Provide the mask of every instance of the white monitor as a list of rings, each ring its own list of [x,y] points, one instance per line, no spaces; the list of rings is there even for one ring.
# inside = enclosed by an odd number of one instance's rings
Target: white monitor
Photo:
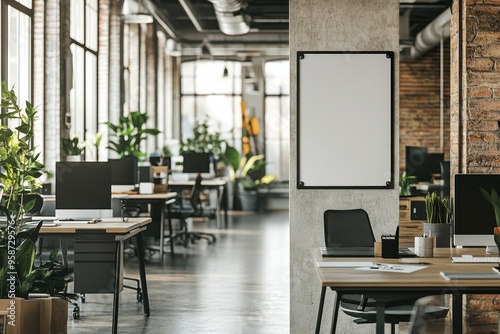
[[[113,216],[111,205],[111,167],[109,163],[105,162],[56,162],[56,206],[55,214],[57,218],[81,220],[99,218],[109,218]]]
[[[496,225],[496,221],[493,206],[481,195],[480,188],[484,188],[489,194],[493,188],[500,194],[500,174],[456,174],[454,186],[454,223],[453,240],[455,246],[473,247],[492,246],[492,250],[496,248],[494,240],[493,230]]]

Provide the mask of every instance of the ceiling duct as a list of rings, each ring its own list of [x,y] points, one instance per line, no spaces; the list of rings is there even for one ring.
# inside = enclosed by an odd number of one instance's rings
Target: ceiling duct
[[[439,44],[442,38],[444,39],[450,37],[450,28],[451,12],[450,7],[443,12],[434,20],[420,32],[417,35],[415,39],[415,44],[411,51],[411,57],[417,57],[423,54]]]
[[[148,24],[153,22],[153,18],[148,10],[143,7],[139,1],[135,0],[124,0],[122,9],[122,13],[125,23],[133,23],[140,24],[144,23]]]
[[[249,24],[248,24],[244,13],[244,9],[246,4],[243,0],[208,0],[213,4],[219,26],[220,30],[227,35],[242,35],[247,34],[250,30]]]

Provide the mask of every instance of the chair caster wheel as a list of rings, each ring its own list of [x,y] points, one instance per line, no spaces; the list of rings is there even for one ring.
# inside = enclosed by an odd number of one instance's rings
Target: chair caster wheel
[[[73,313],[73,319],[78,320],[76,319],[80,319],[80,310],[78,306],[74,308]]]

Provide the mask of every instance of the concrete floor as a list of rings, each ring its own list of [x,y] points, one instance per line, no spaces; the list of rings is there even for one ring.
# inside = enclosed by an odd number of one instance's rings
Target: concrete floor
[[[266,334],[289,333],[289,227],[288,210],[261,214],[240,212],[230,214],[228,228],[217,229],[213,220],[194,223],[194,229],[216,234],[217,242],[209,246],[204,240],[186,249],[181,246],[176,246],[175,255],[166,254],[163,263],[159,263],[158,255],[153,255],[147,263],[146,267],[150,299],[151,315],[148,319],[142,314],[142,304],[136,302],[136,295],[134,291],[126,289],[121,293],[118,332],[123,333],[145,334],[168,333],[180,334],[187,333],[257,333]],[[81,319],[72,320],[72,307],[69,308],[68,333],[111,333],[112,295],[87,295],[86,302],[81,305]],[[137,258],[125,258],[125,275],[131,277],[138,277]]]

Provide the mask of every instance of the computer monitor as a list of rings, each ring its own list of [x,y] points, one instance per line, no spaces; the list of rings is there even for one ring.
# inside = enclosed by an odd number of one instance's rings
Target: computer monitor
[[[500,174],[456,174],[454,186],[454,233],[453,238],[455,246],[495,246],[493,232],[496,223],[495,216],[493,207],[482,195],[480,191],[481,187],[489,193],[494,189],[500,194]]]
[[[211,153],[183,153],[183,173],[210,173]]]
[[[428,153],[427,148],[423,147],[406,147],[406,174],[409,176],[416,176],[419,183],[420,182],[431,182],[434,174],[441,174],[441,164],[444,160],[444,153]]]
[[[111,178],[112,192],[122,191],[133,190],[138,182],[138,163],[136,158],[130,157],[124,157],[120,159],[109,159],[108,162],[111,167]]]
[[[56,162],[56,217],[61,219],[70,218],[78,220],[83,219],[106,218],[112,217],[111,198],[111,164],[104,162]]]

